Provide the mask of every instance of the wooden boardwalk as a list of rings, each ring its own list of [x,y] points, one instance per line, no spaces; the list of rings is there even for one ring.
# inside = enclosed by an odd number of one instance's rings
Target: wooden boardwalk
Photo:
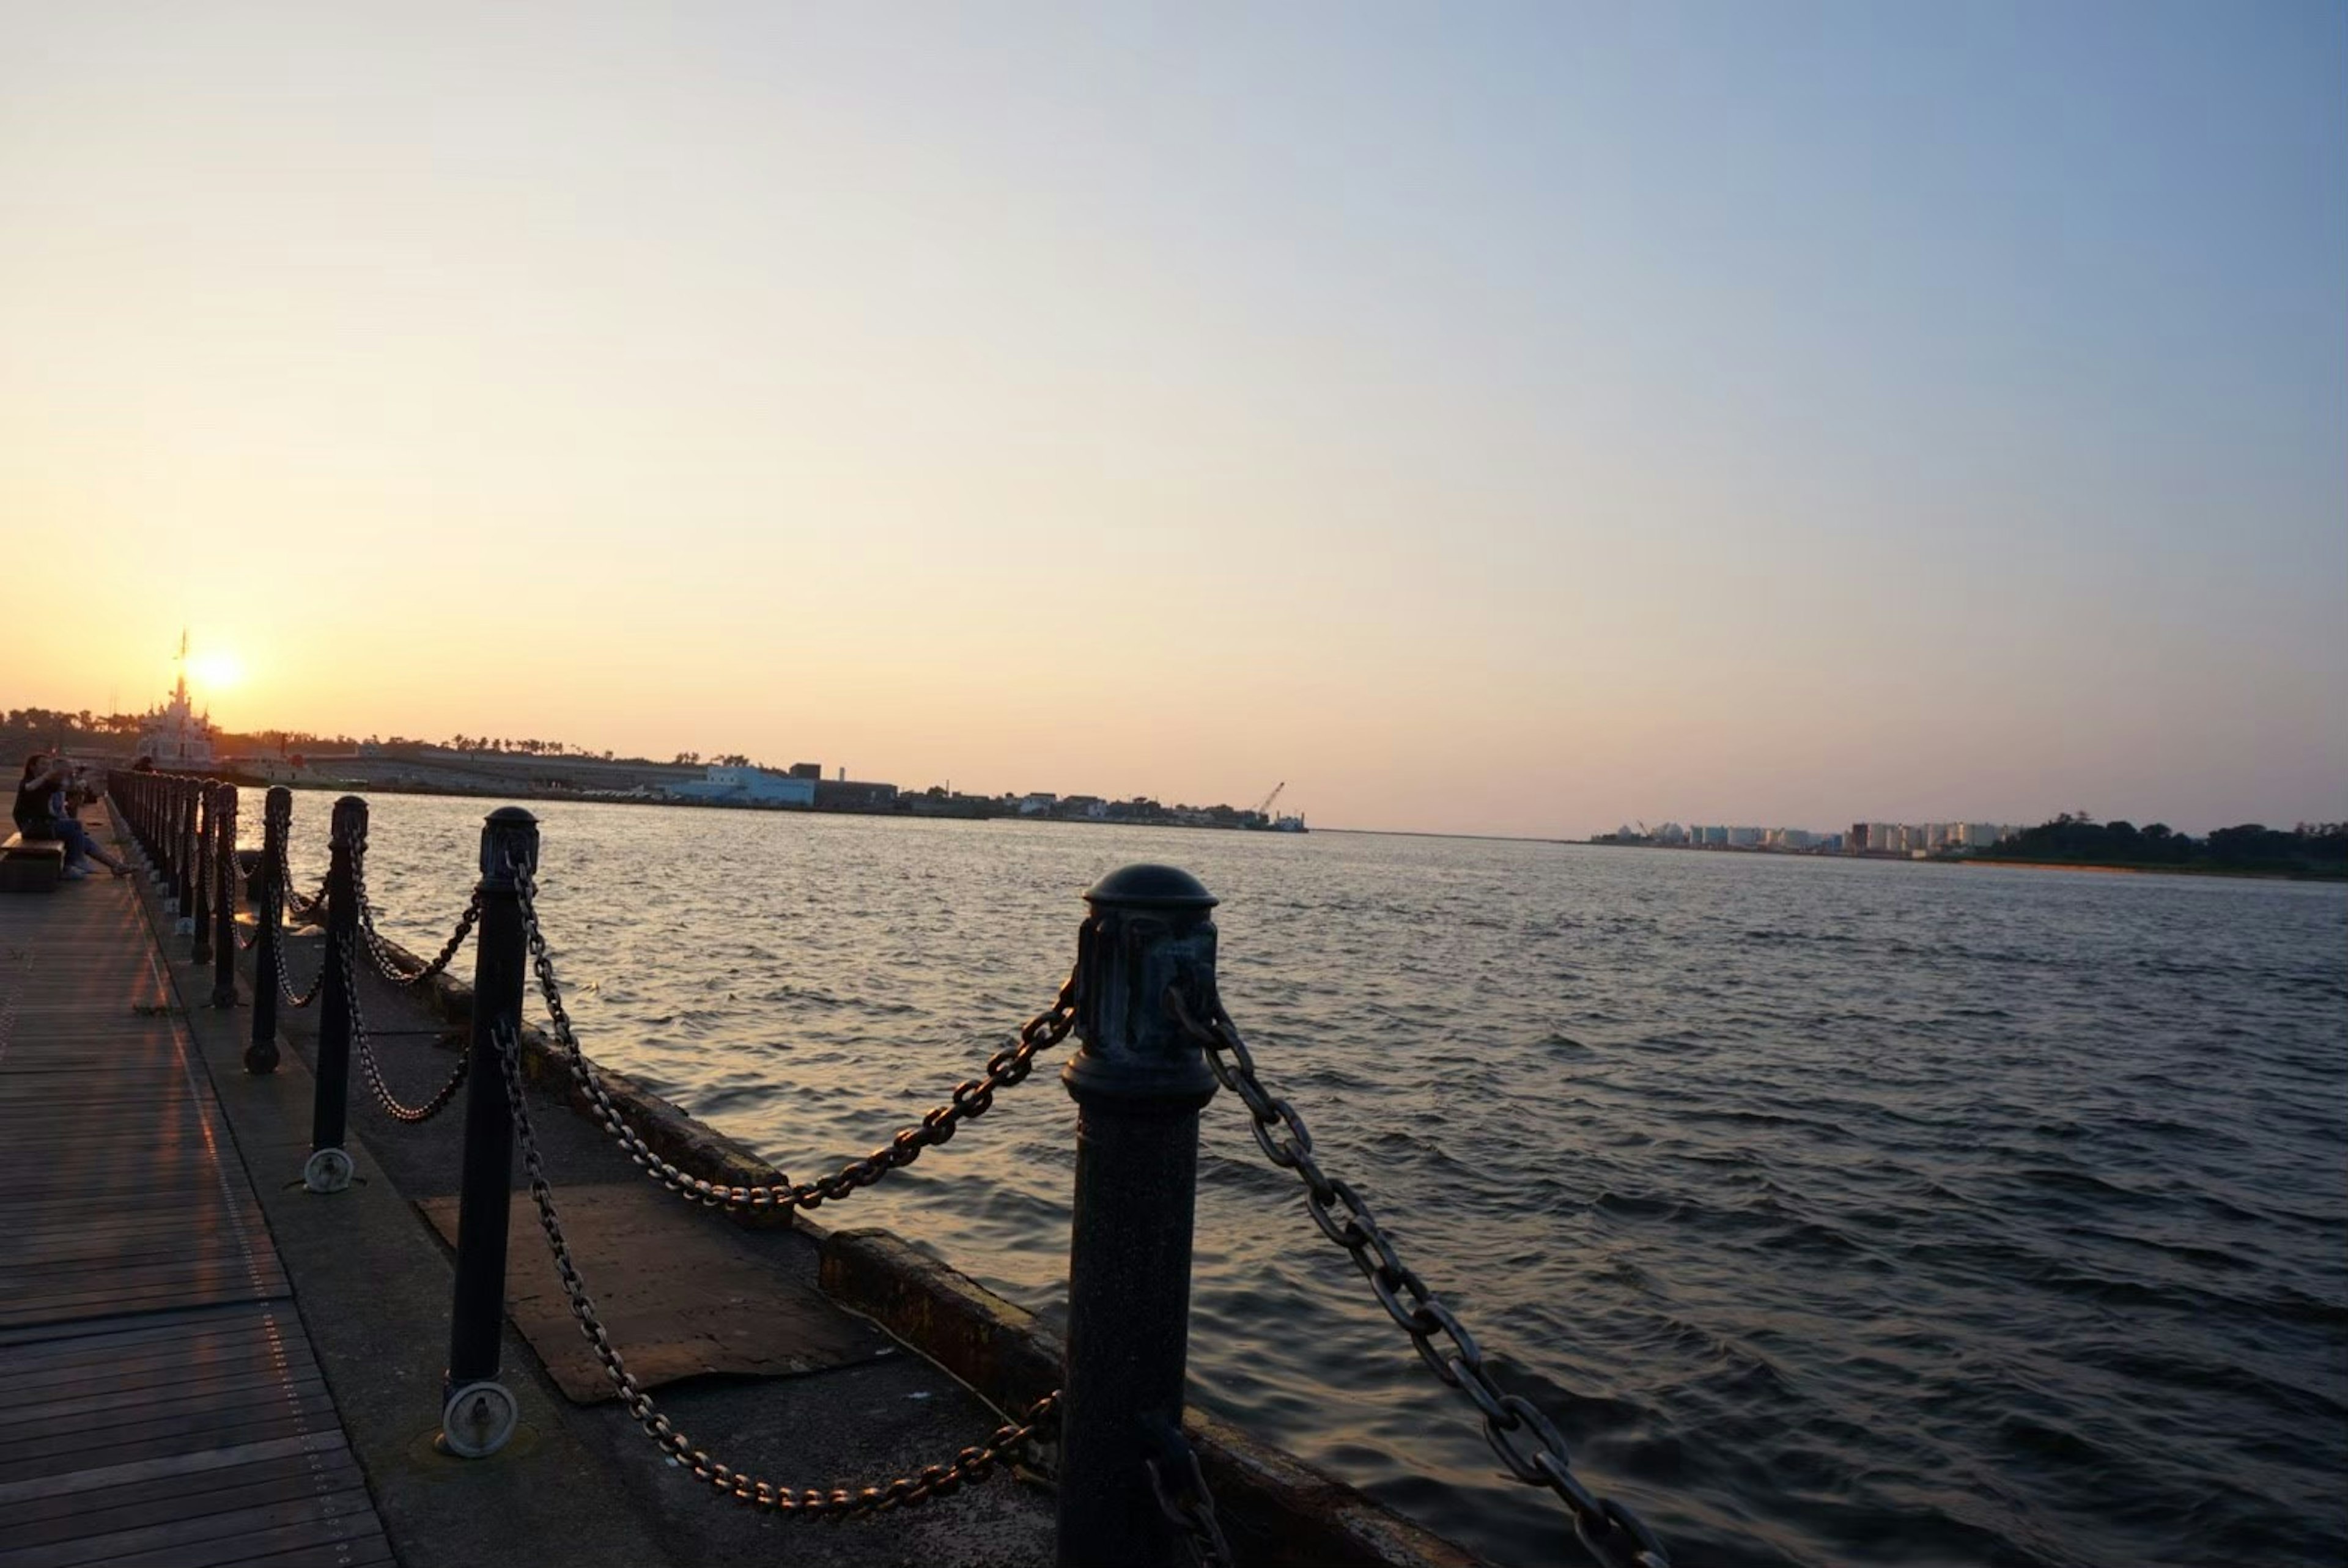
[[[320,1375],[267,1231],[129,883],[90,879],[46,895],[0,897],[0,1568],[365,1568],[394,1559]]]

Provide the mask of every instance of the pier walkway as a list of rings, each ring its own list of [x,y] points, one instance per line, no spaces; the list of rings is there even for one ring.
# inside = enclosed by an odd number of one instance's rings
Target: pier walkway
[[[1190,1121],[1083,1100],[1070,1313],[1070,1342],[886,1234],[718,1212],[785,1198],[797,1210],[850,1195],[977,1116],[1084,1020],[1096,1077],[1156,1039],[1244,1100],[1267,1153],[1356,1217],[1313,1216],[1381,1284],[1365,1253],[1392,1251],[1349,1189],[1320,1173],[1301,1121],[1264,1088],[1212,993],[1211,897],[1179,870],[1129,866],[1089,891],[1076,975],[946,1102],[839,1173],[796,1184],[648,1091],[593,1064],[572,1036],[531,899],[535,825],[510,808],[484,823],[481,883],[431,963],[374,937],[363,876],[366,803],[336,801],[325,891],[292,897],[287,792],[268,796],[256,920],[245,927],[230,785],[117,774],[113,808],[155,873],[0,901],[0,1568],[501,1568],[520,1561],[723,1568],[788,1558],[805,1568],[1028,1568],[1055,1560],[1118,1568],[1196,1555],[1222,1568],[1467,1568],[1472,1558],[1334,1481],[1180,1403],[1185,1279],[1123,1278],[1115,1245],[1171,1214],[1188,1250]],[[1475,1389],[1500,1454],[1564,1497],[1612,1568],[1669,1568],[1665,1553],[1627,1511],[1596,1501],[1566,1471],[1563,1440],[1529,1401],[1493,1389],[1472,1337],[1398,1264],[1380,1298],[1420,1353]],[[466,1400],[504,1402],[504,1430],[460,1460],[435,1441],[451,1379]],[[525,961],[534,953],[554,1039],[520,1039]],[[477,1269],[513,1174],[507,1128],[530,1181],[507,1213],[506,1257]],[[1094,1343],[1096,1403],[1048,1427]],[[170,884],[213,916],[178,934],[159,890]],[[472,987],[440,974],[479,922]],[[303,1179],[318,1149],[337,1151],[342,1180]],[[680,1172],[638,1127],[714,1170]],[[1164,1389],[1117,1381],[1146,1360]],[[1175,974],[1159,1009],[1144,972]]]
[[[363,1568],[393,1556],[330,1399],[280,1262],[129,882],[91,882],[0,902],[0,1568],[206,1568],[237,1563],[276,1568]]]

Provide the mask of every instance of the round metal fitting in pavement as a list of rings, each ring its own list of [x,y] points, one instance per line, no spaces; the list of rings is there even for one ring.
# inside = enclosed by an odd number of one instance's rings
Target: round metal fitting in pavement
[[[312,1193],[324,1194],[338,1193],[346,1189],[353,1179],[355,1165],[351,1157],[341,1148],[330,1147],[314,1151],[303,1168],[303,1184]]]
[[[512,1394],[497,1382],[485,1380],[468,1384],[451,1392],[445,1404],[439,1445],[451,1454],[469,1459],[485,1458],[498,1451],[510,1439],[518,1424],[519,1407]]]

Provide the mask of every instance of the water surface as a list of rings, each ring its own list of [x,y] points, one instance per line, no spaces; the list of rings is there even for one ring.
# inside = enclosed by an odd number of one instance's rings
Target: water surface
[[[542,909],[586,1046],[804,1178],[870,1149],[940,1099],[1051,998],[1072,960],[1081,889],[1120,863],[1162,859],[1193,870],[1220,897],[1221,991],[1272,1084],[1310,1121],[1323,1166],[1363,1189],[1409,1261],[1476,1330],[1499,1376],[1558,1420],[1587,1480],[1635,1506],[1690,1564],[2341,1563],[2348,1543],[2336,1481],[2348,1460],[2348,896],[2334,886],[1321,834],[1299,837],[1000,822],[974,824],[543,804]],[[1228,1094],[1205,1112],[1191,1362],[1196,1399],[1504,1564],[1576,1561],[1560,1508],[1500,1477],[1467,1405],[1434,1381],[1305,1214],[1294,1178],[1264,1164]],[[945,1147],[818,1219],[887,1225],[1047,1317],[1063,1305],[1074,1108],[1043,1071]],[[371,882],[389,934],[432,952],[470,891],[482,802],[390,797],[375,800]],[[322,871],[326,797],[297,795],[297,866]]]

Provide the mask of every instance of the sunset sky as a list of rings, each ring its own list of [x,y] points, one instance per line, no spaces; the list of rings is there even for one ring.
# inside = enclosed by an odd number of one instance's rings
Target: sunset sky
[[[168,686],[178,632],[243,674],[206,692],[220,721],[427,737],[483,732],[647,753],[738,751],[901,783],[1251,803],[1279,781],[1315,825],[1577,835],[1633,817],[1839,827],[1855,818],[2034,820],[2067,807],[2190,828],[2348,815],[2348,7],[2338,4],[1198,5],[1177,7],[0,4],[0,511],[13,570],[0,635],[0,707],[143,708]]]

